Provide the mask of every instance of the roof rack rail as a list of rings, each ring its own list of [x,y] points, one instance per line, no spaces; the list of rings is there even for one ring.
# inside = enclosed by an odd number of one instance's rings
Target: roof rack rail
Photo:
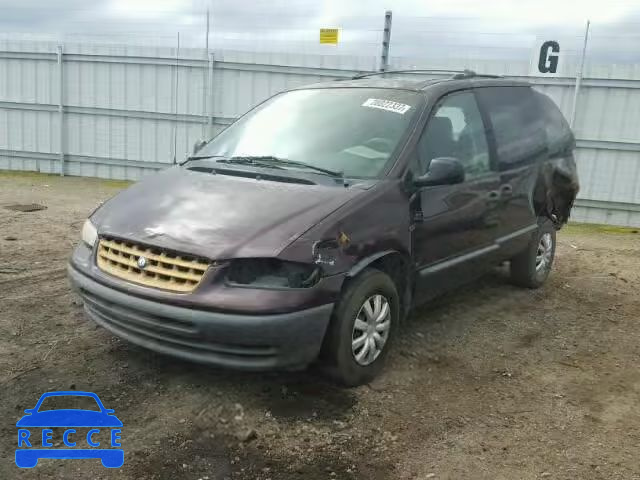
[[[383,75],[387,74],[408,73],[418,73],[416,74],[425,73],[430,73],[453,74],[462,74],[466,72],[472,72],[469,70],[461,70],[439,69],[411,69],[409,70],[392,70],[376,72],[367,72],[359,73],[352,77],[352,79],[359,79],[372,76]]]
[[[479,74],[474,71],[470,70],[464,70],[463,72],[455,74],[452,78],[455,79],[462,79],[478,77],[483,78],[500,78],[502,77],[498,75],[488,74]]]
[[[427,74],[431,73],[440,74],[453,74],[451,78],[454,79],[464,79],[477,77],[488,78],[502,78],[498,75],[484,74],[479,74],[472,70],[468,69],[461,70],[439,69],[413,69],[409,70],[394,70],[375,72],[367,72],[359,73],[351,78],[354,79],[360,79],[372,76],[401,73],[408,74],[419,74],[423,73]]]

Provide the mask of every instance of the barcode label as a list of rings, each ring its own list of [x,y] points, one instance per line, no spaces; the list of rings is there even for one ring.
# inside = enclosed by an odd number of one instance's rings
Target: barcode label
[[[404,115],[411,107],[410,105],[388,100],[369,98],[361,105],[365,107],[375,108],[392,112]]]

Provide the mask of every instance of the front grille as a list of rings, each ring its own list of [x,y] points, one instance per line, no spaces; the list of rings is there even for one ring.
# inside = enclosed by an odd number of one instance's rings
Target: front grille
[[[208,261],[190,256],[174,254],[157,248],[144,246],[127,241],[106,237],[100,239],[97,254],[97,264],[101,270],[114,276],[136,284],[182,293],[193,291],[199,283],[210,264]],[[137,263],[142,256],[147,261],[143,269]]]

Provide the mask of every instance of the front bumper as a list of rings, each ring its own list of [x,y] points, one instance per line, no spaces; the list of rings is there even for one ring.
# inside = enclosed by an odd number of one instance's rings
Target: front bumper
[[[232,314],[193,309],[149,300],[102,285],[69,264],[68,272],[72,285],[83,299],[85,311],[91,319],[117,336],[151,350],[196,362],[225,367],[249,370],[292,369],[304,367],[318,356],[333,307],[332,303],[290,313],[259,315]]]

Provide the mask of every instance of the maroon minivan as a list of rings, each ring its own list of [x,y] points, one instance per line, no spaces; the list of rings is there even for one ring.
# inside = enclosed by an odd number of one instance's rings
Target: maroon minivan
[[[116,335],[149,349],[202,363],[253,370],[301,368],[317,360],[338,381],[349,386],[369,382],[380,370],[401,321],[411,307],[473,278],[509,259],[514,282],[532,288],[542,286],[554,261],[555,231],[567,221],[578,187],[573,153],[575,138],[553,101],[524,83],[463,72],[444,80],[399,79],[400,74],[364,75],[352,80],[329,82],[280,93],[254,108],[210,141],[199,144],[196,151],[180,165],[150,176],[110,199],[90,216],[82,230],[82,241],[73,252],[68,271],[90,318]]]

